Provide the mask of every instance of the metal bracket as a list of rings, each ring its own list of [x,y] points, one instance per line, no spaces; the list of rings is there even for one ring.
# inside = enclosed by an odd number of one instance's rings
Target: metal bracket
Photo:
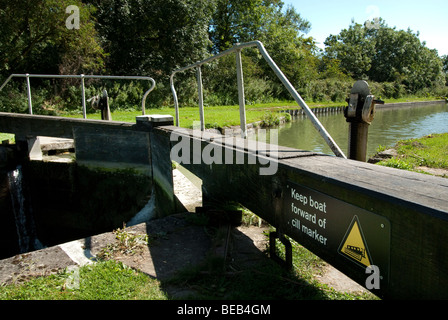
[[[346,109],[345,114],[348,122],[354,122],[370,124],[373,121],[375,113],[375,104],[384,104],[384,102],[380,100],[375,100],[373,95],[371,95],[369,87],[367,81],[357,81],[354,85],[350,93],[349,99],[347,99],[348,105]]]
[[[278,232],[270,232],[269,237],[269,243],[270,257],[275,261],[286,269],[291,269],[292,267],[292,246],[290,241],[286,238],[285,238],[283,234]],[[285,260],[281,259],[276,253],[276,239],[279,239],[282,244],[284,245],[285,249]]]
[[[375,113],[375,103],[374,96],[372,95],[368,95],[365,100],[362,110],[362,121],[369,124],[373,121]]]
[[[351,118],[355,118],[356,116],[356,111],[358,103],[358,99],[359,95],[358,93],[351,93],[348,102],[347,113],[346,117]]]

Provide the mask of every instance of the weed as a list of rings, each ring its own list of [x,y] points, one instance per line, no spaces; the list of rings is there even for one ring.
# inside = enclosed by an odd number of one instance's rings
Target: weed
[[[399,158],[392,158],[390,159],[389,159],[378,162],[378,165],[380,165],[395,168],[405,170],[411,170],[414,168],[413,165],[410,164],[404,160]]]
[[[280,123],[280,118],[278,114],[273,112],[269,112],[264,115],[263,116],[261,120],[261,126],[264,127],[270,127],[281,124]]]
[[[113,232],[117,241],[116,243],[110,244],[103,248],[98,255],[98,259],[106,260],[113,259],[117,254],[128,255],[134,255],[138,253],[141,253],[144,248],[149,245],[149,238],[147,234],[136,234],[135,232],[126,230],[124,226],[123,229],[118,229]]]

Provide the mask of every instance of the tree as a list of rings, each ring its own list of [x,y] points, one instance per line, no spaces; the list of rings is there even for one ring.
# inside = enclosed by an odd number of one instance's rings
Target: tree
[[[106,63],[108,71],[118,75],[122,74],[147,75],[158,78],[162,75],[168,75],[175,69],[202,58],[206,54],[208,45],[208,36],[207,29],[212,10],[212,2],[203,0],[91,0],[87,1],[96,7],[97,30],[101,36],[103,47],[109,56]]]
[[[394,82],[405,85],[410,92],[416,92],[424,88],[441,85],[442,78],[442,63],[435,50],[431,50],[426,47],[424,42],[419,41],[419,33],[414,33],[410,30],[404,31],[388,27],[381,18],[379,28],[372,28],[352,22],[348,29],[342,30],[338,36],[331,35],[325,40],[326,47],[325,54],[328,59],[337,59],[340,63],[341,69],[349,75],[357,79],[368,79],[379,82]]]
[[[2,29],[0,36],[0,66],[2,75],[7,76],[11,73],[57,73],[61,71],[72,73],[88,73],[102,68],[103,62],[103,52],[97,41],[94,25],[90,15],[90,8],[78,0],[34,0],[14,1],[0,0],[0,18]],[[70,16],[66,13],[66,9],[70,4],[78,7],[81,21],[79,29],[68,29],[66,25],[66,19]]]
[[[373,53],[372,63],[372,67],[368,74],[370,78],[380,82],[391,82],[398,81],[406,85],[409,90],[413,92],[439,83],[441,79],[441,62],[436,51],[428,49],[418,38],[419,34],[414,34],[409,28],[407,31],[401,30],[398,31],[393,28],[380,28],[375,38],[375,49]]]
[[[442,57],[443,71],[445,74],[446,84],[448,87],[448,55],[445,55]]]
[[[327,58],[339,61],[341,69],[348,75],[356,79],[365,79],[372,66],[372,56],[374,49],[375,43],[371,41],[370,30],[359,24],[353,22],[348,29],[344,29],[337,35],[331,35],[325,40],[324,44],[326,45],[325,54]]]
[[[280,37],[286,37],[283,41],[285,45],[290,38],[295,42],[300,33],[304,33],[309,31],[310,26],[309,22],[301,18],[299,14],[295,12],[294,8],[290,6],[283,12],[284,3],[280,0],[217,0],[216,4],[216,8],[211,20],[209,30],[211,40],[213,44],[212,52],[216,53],[229,48],[235,44],[249,41],[258,40],[265,42]]]
[[[235,44],[257,40],[262,42],[273,59],[287,77],[294,85],[299,86],[306,80],[317,76],[316,66],[318,61],[313,53],[317,48],[313,39],[305,36],[311,27],[309,22],[301,17],[292,6],[284,7],[284,3],[280,0],[217,0],[216,7],[209,27],[210,39],[212,43],[212,53],[217,53],[229,48]],[[259,66],[253,70],[261,70],[264,78],[271,83],[279,82],[265,61],[256,53],[248,50],[244,53],[250,56],[252,60],[246,60],[246,63],[252,63]],[[279,95],[289,95],[282,86]],[[252,75],[245,72],[245,78],[250,78]]]

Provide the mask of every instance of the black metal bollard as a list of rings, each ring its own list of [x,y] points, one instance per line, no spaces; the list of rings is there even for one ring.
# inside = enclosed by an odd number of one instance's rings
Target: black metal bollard
[[[360,80],[355,83],[350,93],[350,98],[347,99],[348,105],[344,110],[344,115],[349,125],[348,154],[348,158],[351,159],[365,162],[367,154],[368,130],[369,127],[374,118],[375,112],[375,104],[384,104],[384,102],[379,100],[375,100],[373,94],[372,96],[367,82]]]

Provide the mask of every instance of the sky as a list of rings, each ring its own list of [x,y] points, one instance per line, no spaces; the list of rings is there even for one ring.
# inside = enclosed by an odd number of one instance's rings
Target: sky
[[[448,55],[448,0],[426,0],[422,1],[414,0],[282,0],[287,5],[292,5],[300,15],[311,23],[311,29],[308,35],[313,37],[317,41],[320,48],[325,48],[323,43],[330,34],[334,35],[339,34],[342,29],[346,29],[350,26],[352,18],[357,23],[363,24],[366,20],[372,20],[376,17],[381,17],[389,27],[396,27],[397,30],[407,30],[409,27],[415,34],[418,30],[420,34],[419,39],[426,42],[426,46],[431,49],[437,49],[439,56]]]

